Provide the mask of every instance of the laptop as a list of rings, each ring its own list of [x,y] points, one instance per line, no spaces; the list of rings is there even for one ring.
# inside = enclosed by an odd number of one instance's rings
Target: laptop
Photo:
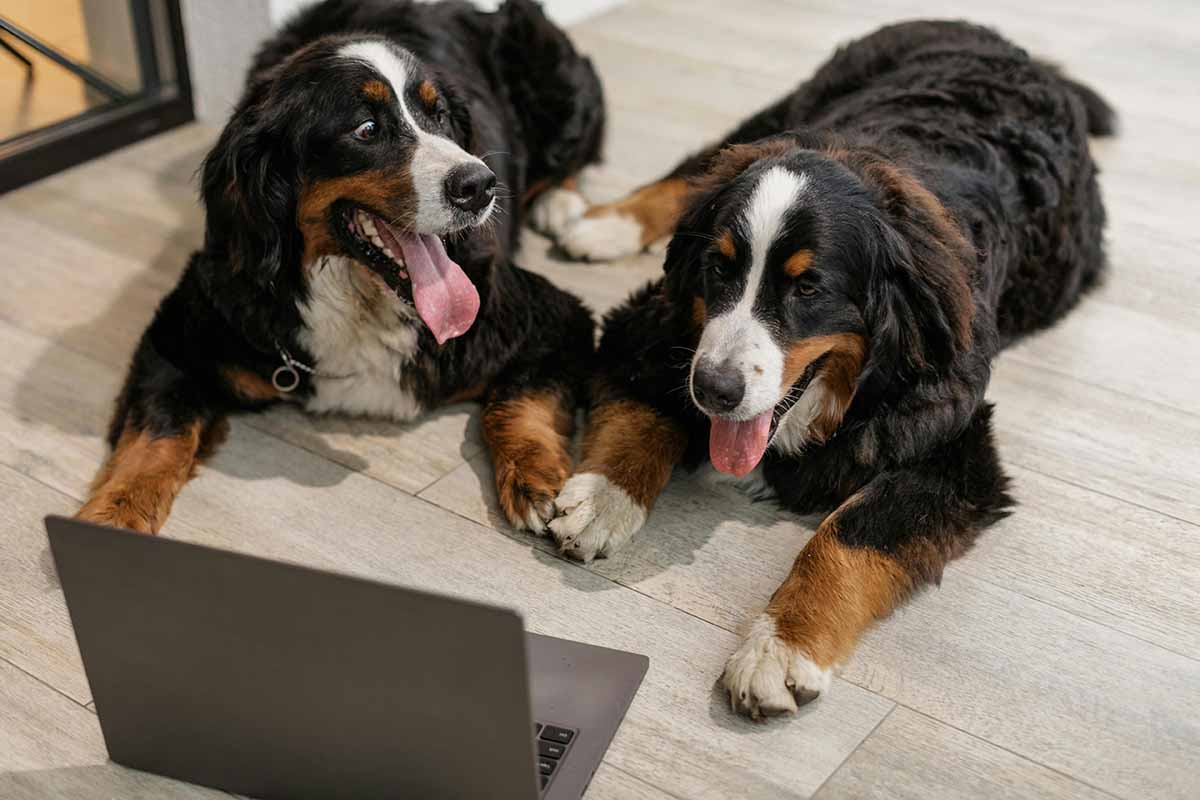
[[[647,657],[525,632],[516,612],[348,576],[50,516],[46,528],[109,754],[119,764],[264,800],[306,798],[475,798],[568,800],[582,796],[649,667]]]

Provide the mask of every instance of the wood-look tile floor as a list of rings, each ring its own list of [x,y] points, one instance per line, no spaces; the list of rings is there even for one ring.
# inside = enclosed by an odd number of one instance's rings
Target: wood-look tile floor
[[[1001,446],[1021,506],[948,571],[942,584],[872,631],[826,697],[791,719],[759,726],[735,717],[713,685],[744,621],[758,611],[812,530],[808,524],[695,477],[677,476],[644,530],[619,556],[585,567],[560,559],[546,541],[509,532],[496,515],[475,406],[456,407],[409,426],[337,418],[311,419],[289,410],[235,421],[228,444],[179,499],[164,535],[460,594],[519,608],[533,630],[646,653],[652,668],[587,797],[614,798],[1170,798],[1200,797],[1200,243],[1200,170],[1193,146],[1200,134],[1200,6],[1188,0],[1164,0],[1151,7],[1112,2],[966,1],[953,14],[987,22],[1101,90],[1121,112],[1121,135],[1096,144],[1110,215],[1110,278],[1063,323],[1000,357],[991,386]],[[216,794],[109,765],[39,521],[45,513],[73,513],[103,453],[102,431],[134,342],[203,230],[190,177],[217,131],[194,124],[0,198],[0,797],[208,797]],[[590,175],[585,189],[601,200],[650,178],[808,75],[835,45],[885,22],[939,12],[914,2],[638,0],[572,29],[605,78],[611,119],[607,164]],[[570,265],[550,258],[545,241],[529,233],[520,262],[581,293],[598,313],[659,271],[660,253],[612,265]]]

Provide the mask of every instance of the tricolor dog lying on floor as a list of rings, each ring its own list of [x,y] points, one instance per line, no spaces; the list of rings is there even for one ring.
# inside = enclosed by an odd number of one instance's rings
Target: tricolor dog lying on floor
[[[723,680],[735,709],[755,717],[788,712],[828,687],[832,667],[848,657],[862,631],[922,586],[939,581],[946,561],[965,552],[980,529],[1004,515],[1011,502],[991,434],[991,406],[984,400],[992,360],[1004,346],[1059,319],[1100,278],[1105,215],[1086,136],[1112,132],[1113,114],[1100,98],[986,29],[953,22],[913,22],[883,29],[838,51],[809,81],[745,123],[725,140],[624,200],[559,223],[559,241],[578,257],[604,258],[635,250],[673,231],[662,277],[606,317],[582,461],[556,502],[560,516],[549,524],[565,552],[584,560],[615,551],[642,526],[675,465],[704,462],[773,495],[792,511],[828,513],[726,667]]]
[[[430,4],[393,0],[329,0],[302,13],[260,49],[233,117],[203,164],[202,190],[207,217],[204,244],[161,306],[137,348],[110,430],[111,451],[79,516],[148,533],[159,531],[179,490],[224,432],[226,415],[290,401],[316,412],[344,412],[407,420],[441,404],[482,398],[484,435],[492,456],[501,506],[513,525],[541,530],[570,471],[568,439],[594,345],[592,318],[577,300],[511,263],[523,211],[521,202],[597,159],[602,138],[604,101],[595,71],[531,0],[510,0],[496,13],[482,13],[465,2]]]

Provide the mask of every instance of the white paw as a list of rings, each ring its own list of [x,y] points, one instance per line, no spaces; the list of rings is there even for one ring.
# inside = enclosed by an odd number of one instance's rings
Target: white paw
[[[589,204],[579,192],[558,187],[546,191],[536,198],[530,210],[529,220],[534,229],[548,236],[556,238],[562,234],[570,222],[582,217]]]
[[[587,562],[598,556],[610,555],[627,542],[646,520],[646,511],[622,489],[609,481],[605,476],[594,473],[579,473],[570,478],[555,501],[558,517],[549,522],[549,528],[564,553],[573,558]]]
[[[546,533],[546,524],[554,517],[554,506],[552,502],[544,503],[530,503],[524,514],[523,518],[510,520],[510,522],[516,530],[526,530],[532,533],[541,535]]]
[[[831,670],[817,666],[802,650],[786,643],[778,637],[774,619],[766,612],[755,619],[741,646],[727,661],[722,681],[729,694],[734,712],[748,715],[753,719],[793,712],[828,689],[831,679]]]
[[[610,213],[591,217],[583,217],[571,222],[557,238],[558,243],[572,258],[596,261],[607,261],[638,254],[642,249],[642,229],[640,224],[631,217],[615,213]]]

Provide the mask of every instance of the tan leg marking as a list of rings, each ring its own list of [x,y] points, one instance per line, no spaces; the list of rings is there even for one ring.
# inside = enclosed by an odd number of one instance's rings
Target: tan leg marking
[[[646,405],[632,400],[618,400],[601,405],[592,411],[589,427],[585,436],[583,460],[556,500],[555,505],[558,515],[550,524],[551,532],[567,556],[586,562],[598,556],[609,556],[621,549],[644,524],[649,510],[663,490],[675,465],[682,457],[686,444],[686,435],[678,425]]]
[[[650,509],[668,481],[674,467],[682,458],[686,444],[685,434],[678,425],[646,405],[635,401],[621,400],[600,407],[593,411],[583,445],[583,458],[576,471],[601,474],[624,491],[646,511]]]
[[[690,188],[684,178],[667,178],[636,190],[627,197],[614,203],[594,206],[585,213],[585,218],[615,215],[631,218],[637,222],[641,229],[641,246],[644,247],[672,233],[685,207]]]
[[[506,517],[514,527],[540,531],[553,515],[553,501],[571,473],[569,439],[574,421],[559,395],[551,391],[542,391],[488,406],[484,412],[482,421],[483,435],[491,453],[499,502]]]
[[[914,588],[913,578],[901,563],[871,548],[848,547],[836,537],[836,512],[823,523],[798,556],[788,577],[776,591],[767,607],[767,613],[775,620],[778,637],[788,644],[801,649],[820,667],[827,668],[843,661],[850,655],[859,637],[873,621],[889,614]]]
[[[214,437],[205,435],[202,423],[196,422],[178,436],[156,438],[144,431],[125,430],[109,458],[99,471],[85,503],[76,516],[80,519],[146,533],[157,533],[165,521],[175,498],[186,481],[192,477],[201,449],[209,453],[215,446]]]

